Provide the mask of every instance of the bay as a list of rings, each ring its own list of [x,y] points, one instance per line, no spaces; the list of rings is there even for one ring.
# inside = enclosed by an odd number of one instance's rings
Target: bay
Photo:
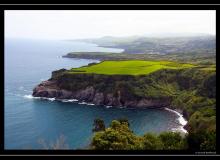
[[[152,109],[138,109],[116,108],[105,106],[90,105],[66,102],[53,101],[36,99],[31,98],[33,88],[42,81],[50,78],[52,71],[63,68],[69,69],[73,67],[80,67],[92,62],[99,62],[95,60],[76,59],[62,58],[62,56],[70,52],[88,51],[93,52],[97,51],[110,52],[117,52],[119,53],[124,50],[118,49],[97,47],[97,45],[88,43],[64,41],[44,40],[16,39],[5,39],[5,65],[4,72],[5,76],[4,117],[5,121],[4,136],[5,143],[4,145],[5,149],[42,149],[42,145],[40,145],[38,141],[43,138],[47,143],[54,142],[60,135],[64,136],[70,149],[85,148],[89,143],[92,136],[92,126],[94,118],[103,118],[107,126],[113,119],[126,118],[129,120],[131,128],[136,134],[141,135],[147,132],[153,132],[158,133],[170,130],[178,126],[178,116],[175,114],[166,110]]]

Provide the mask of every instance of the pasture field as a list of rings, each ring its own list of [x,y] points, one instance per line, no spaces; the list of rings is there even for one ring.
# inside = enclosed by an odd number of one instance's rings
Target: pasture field
[[[93,73],[98,74],[117,75],[117,74],[124,75],[145,75],[156,71],[162,69],[180,69],[196,67],[195,65],[187,63],[180,63],[168,61],[153,61],[135,60],[129,60],[125,61],[104,61],[96,64],[85,66],[78,68],[73,68],[68,72],[73,73]]]

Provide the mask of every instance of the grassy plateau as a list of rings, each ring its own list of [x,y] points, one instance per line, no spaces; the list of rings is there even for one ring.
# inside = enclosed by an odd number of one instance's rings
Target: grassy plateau
[[[103,61],[103,62],[87,66],[85,66],[78,68],[73,68],[68,72],[75,73],[89,73],[102,74],[113,75],[117,74],[124,75],[145,75],[156,71],[162,69],[182,69],[196,67],[195,65],[187,63],[180,63],[168,61],[153,61],[133,60],[129,60],[127,61]]]

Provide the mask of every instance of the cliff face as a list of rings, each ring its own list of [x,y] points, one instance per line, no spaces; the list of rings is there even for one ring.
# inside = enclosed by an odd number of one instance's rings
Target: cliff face
[[[198,68],[191,68],[193,69],[173,70],[160,70],[147,75],[138,76],[120,75],[101,75],[97,74],[75,73],[74,74],[64,69],[52,72],[52,77],[48,80],[41,83],[33,89],[33,96],[38,97],[43,97],[61,99],[74,99],[98,105],[105,105],[118,107],[123,106],[129,107],[152,108],[168,107],[182,113],[188,121],[187,125],[183,127],[190,132],[195,132],[202,128],[210,128],[215,130],[216,123],[215,120],[216,112],[215,114],[216,106],[216,72],[209,70],[201,70]]]
[[[208,82],[212,82],[215,78],[215,74],[196,69],[176,70],[161,70],[148,75],[137,76],[121,75],[104,75],[96,74],[76,73],[74,74],[64,69],[52,72],[52,77],[48,80],[43,82],[34,88],[33,92],[33,96],[38,97],[43,97],[61,99],[75,99],[99,105],[119,106],[136,107],[168,107],[173,105],[172,109],[183,109],[183,113],[185,117],[190,117],[191,113],[187,107],[182,107],[186,103],[184,99],[187,99],[187,96],[197,96],[200,100],[204,93],[204,92],[212,98],[214,96],[209,88]],[[194,95],[194,90],[197,89],[196,95]],[[215,87],[214,81],[211,87]],[[183,103],[179,102],[183,99]]]
[[[150,97],[144,97],[138,96],[134,94],[132,89],[132,85],[127,84],[131,82],[135,83],[139,78],[139,77],[114,75],[110,76],[105,75],[85,74],[65,74],[66,70],[62,69],[52,73],[52,78],[39,84],[39,85],[34,88],[33,92],[33,96],[38,97],[43,97],[61,99],[76,99],[80,101],[84,101],[98,105],[119,106],[118,107],[122,106],[131,107],[164,107],[170,104],[170,98],[161,98],[157,99]]]
[[[118,107],[122,106],[131,107],[162,107],[166,106],[170,104],[169,100],[165,100],[161,101],[162,100],[156,100],[149,98],[139,98],[131,100],[128,99],[121,94],[120,90],[117,91],[117,94],[114,95],[113,93],[107,93],[101,92],[95,89],[94,88],[93,86],[89,86],[84,89],[79,90],[75,91],[73,90],[71,91],[58,87],[58,82],[53,80],[49,80],[43,82],[33,89],[33,96],[38,97],[43,97],[61,99],[76,99],[80,101],[84,101],[98,105],[119,106]]]

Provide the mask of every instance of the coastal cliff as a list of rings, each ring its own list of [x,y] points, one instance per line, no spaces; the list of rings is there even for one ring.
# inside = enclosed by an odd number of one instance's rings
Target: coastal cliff
[[[197,68],[191,68],[189,69],[183,69],[179,70],[165,69],[159,70],[150,74],[144,75],[111,75],[77,72],[79,73],[73,73],[69,70],[63,69],[52,72],[52,77],[48,80],[41,83],[34,88],[32,96],[37,97],[43,97],[59,99],[76,99],[82,102],[92,103],[96,105],[103,105],[119,107],[121,106],[132,107],[168,107],[172,109],[180,110],[187,119],[193,112],[192,108],[195,103],[186,100],[192,98],[196,100],[195,105],[201,104],[206,106],[211,104],[215,104],[215,71],[211,71],[201,70]],[[207,101],[207,104],[204,102]]]
[[[195,67],[193,68],[171,69],[161,69],[147,74],[135,75],[109,74],[86,73],[84,70],[74,69],[69,70],[63,69],[52,72],[51,78],[42,82],[34,88],[32,96],[36,97],[49,98],[54,98],[57,100],[66,100],[90,103],[97,105],[101,105],[117,107],[148,108],[168,108],[177,111],[183,115],[188,122],[183,128],[192,133],[197,132],[204,128],[211,131],[215,130],[216,126],[215,118],[216,114],[216,74],[215,70],[208,68]],[[88,66],[92,66],[97,64],[89,64]],[[87,66],[81,68],[85,70]]]
[[[164,107],[170,104],[170,99],[163,97],[158,98],[148,97],[142,97],[134,94],[134,91],[132,91],[132,87],[128,85],[127,81],[133,81],[133,83],[138,82],[138,77],[131,76],[109,75],[84,74],[78,73],[80,74],[72,74],[64,73],[67,71],[63,69],[58,71],[53,72],[50,80],[44,81],[34,88],[33,92],[33,96],[38,97],[43,97],[61,99],[59,100],[66,99],[76,99],[80,101],[91,103],[98,105],[103,105],[119,107],[123,106],[130,107]]]

